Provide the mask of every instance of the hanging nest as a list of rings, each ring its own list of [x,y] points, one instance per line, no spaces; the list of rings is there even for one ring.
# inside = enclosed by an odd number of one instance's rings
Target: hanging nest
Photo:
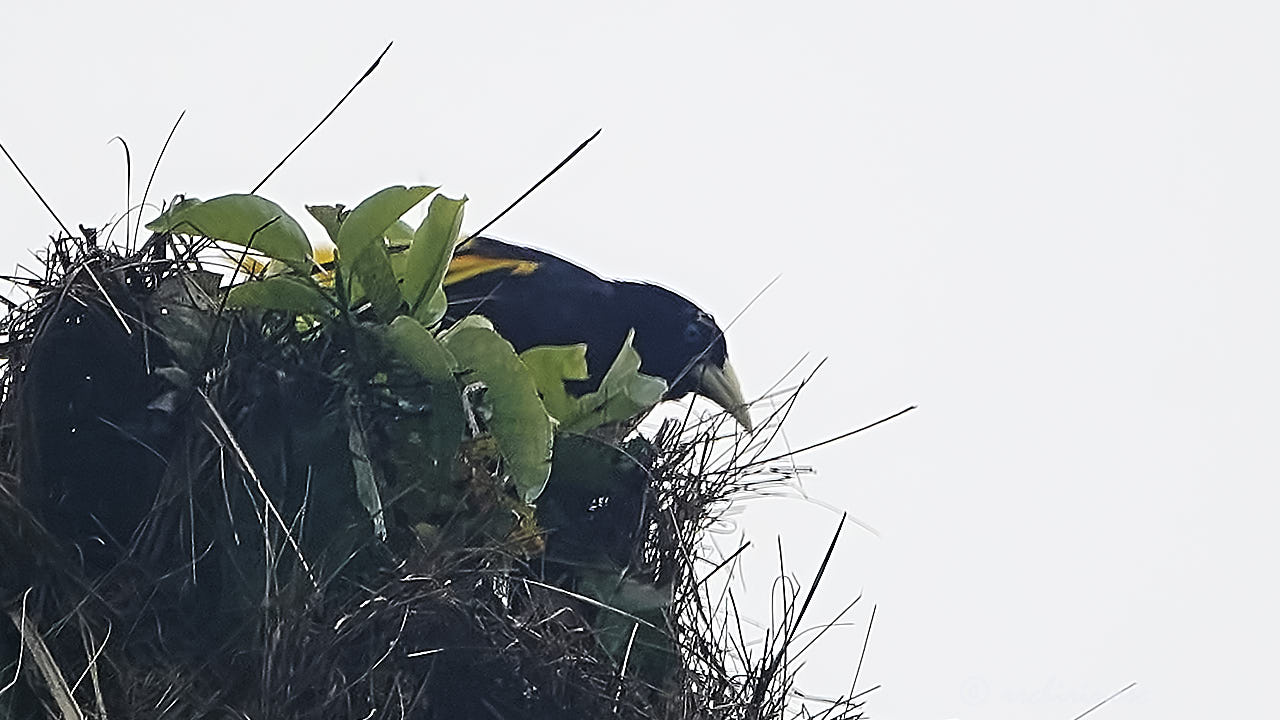
[[[4,320],[0,498],[0,594],[8,617],[0,625],[0,718],[781,718],[795,669],[788,648],[803,614],[796,591],[782,599],[782,621],[758,648],[744,645],[730,594],[712,594],[710,578],[732,572],[732,559],[714,556],[702,540],[733,494],[772,479],[756,461],[768,437],[735,438],[723,416],[666,423],[650,438],[615,423],[587,433],[556,435],[549,475],[535,492],[513,479],[510,444],[496,442],[492,409],[474,396],[475,378],[434,376],[400,352],[402,337],[358,302],[310,316],[276,302],[229,302],[228,283],[247,269],[262,283],[270,257],[255,264],[215,241],[168,228],[136,248],[101,245],[92,231],[52,242],[42,276],[12,279],[29,294]],[[818,716],[859,717],[857,698],[833,702]],[[789,400],[764,432],[775,432]],[[290,282],[325,289],[304,275]]]

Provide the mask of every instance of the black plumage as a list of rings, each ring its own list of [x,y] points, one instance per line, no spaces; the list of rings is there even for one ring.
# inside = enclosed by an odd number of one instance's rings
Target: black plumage
[[[643,373],[663,378],[669,389],[664,399],[676,399],[697,392],[725,408],[745,427],[750,428],[750,421],[738,381],[728,360],[724,334],[711,315],[675,292],[649,283],[606,280],[580,266],[545,252],[478,236],[458,247],[444,282],[450,305],[445,320],[452,323],[472,313],[489,318],[497,331],[519,351],[542,345],[586,344],[589,380],[576,382],[568,389],[579,394],[596,389],[622,346],[629,331],[635,330],[633,345],[641,357]]]

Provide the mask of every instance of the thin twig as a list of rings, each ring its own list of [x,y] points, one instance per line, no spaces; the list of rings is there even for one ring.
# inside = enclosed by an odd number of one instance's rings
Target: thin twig
[[[159,165],[178,127],[185,115],[186,110],[183,110],[175,121],[156,159],[149,177],[138,207],[145,207],[148,195],[155,177],[157,173]],[[134,235],[131,241],[131,245],[136,246],[137,238],[137,234],[140,230],[142,225],[141,220],[134,231]]]
[[[841,434],[823,441],[818,442],[787,453],[762,460],[755,461],[742,465],[735,466],[732,470],[736,471],[755,466],[763,465],[780,460],[839,441],[892,420],[918,408],[914,405],[903,409],[893,414],[861,427]]]
[[[393,43],[389,43],[369,67],[341,98],[324,116],[251,190],[250,194],[256,193],[288,160],[339,108],[362,83],[370,76],[390,49]]]
[[[1090,714],[1104,705],[1110,702],[1124,693],[1136,686],[1137,681],[1130,683],[1121,689],[1099,702],[1082,713],[1074,717],[1072,720],[1079,720]]]
[[[788,649],[791,645],[824,576],[843,528],[846,518],[842,517],[798,612],[794,616],[790,616],[791,605],[784,609],[784,616],[781,632],[777,639],[778,649],[770,663],[765,668],[762,677],[767,678],[774,676],[788,658]],[[787,578],[782,562],[781,540],[779,537],[779,582],[786,582]],[[757,700],[764,687],[763,684],[757,688]]]
[[[868,623],[863,645],[850,689],[850,695],[854,694],[869,642],[877,606],[873,606]]]
[[[592,598],[566,589],[543,583],[530,578],[521,578],[524,583],[559,593],[588,604],[617,614],[653,629],[657,629],[655,625],[637,616]]]
[[[498,221],[568,163],[602,132],[601,127],[580,144],[553,168],[521,195],[479,229],[469,235],[465,242],[479,236]]]
[[[126,335],[132,335],[133,331],[130,327],[124,315],[116,305],[92,269],[86,265],[82,265],[81,269],[88,274],[102,295],[107,304],[112,310],[116,317],[121,323]]]
[[[817,571],[799,611],[796,616],[784,646],[789,645],[791,639],[795,634],[812,601],[815,596],[819,585],[826,572],[829,563],[840,536],[847,517],[843,515],[840,521]]]
[[[68,237],[75,237],[57,215],[49,204],[37,189],[2,143],[0,143],[0,149],[19,174],[46,209],[59,225]]]

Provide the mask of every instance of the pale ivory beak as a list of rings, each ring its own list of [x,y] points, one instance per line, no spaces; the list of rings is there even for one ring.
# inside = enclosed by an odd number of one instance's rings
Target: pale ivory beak
[[[708,362],[699,362],[698,373],[698,384],[696,392],[711,400],[724,409],[749,433],[753,428],[748,406],[745,402],[739,381],[730,363],[726,359],[722,367],[718,367]]]

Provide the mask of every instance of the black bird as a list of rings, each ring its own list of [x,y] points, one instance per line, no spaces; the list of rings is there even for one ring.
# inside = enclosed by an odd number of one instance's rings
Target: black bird
[[[580,394],[596,390],[631,329],[635,330],[633,345],[641,357],[641,372],[665,379],[669,389],[663,399],[677,399],[692,392],[704,396],[724,408],[748,431],[753,425],[736,375],[728,360],[724,334],[710,315],[685,298],[662,287],[646,283],[606,280],[575,264],[545,252],[484,237],[475,237],[458,246],[444,282],[449,305],[445,320],[448,324],[474,313],[490,319],[496,330],[520,352],[535,346],[585,343],[589,379],[571,384],[569,391]]]

